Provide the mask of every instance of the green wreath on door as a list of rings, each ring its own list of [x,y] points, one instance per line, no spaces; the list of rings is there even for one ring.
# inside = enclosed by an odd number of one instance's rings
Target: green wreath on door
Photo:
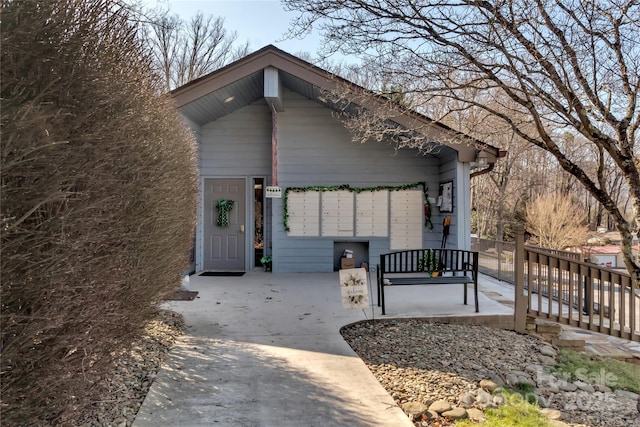
[[[216,204],[217,215],[216,224],[220,227],[225,228],[229,226],[229,213],[232,209],[234,204],[234,200],[223,199],[219,199]]]

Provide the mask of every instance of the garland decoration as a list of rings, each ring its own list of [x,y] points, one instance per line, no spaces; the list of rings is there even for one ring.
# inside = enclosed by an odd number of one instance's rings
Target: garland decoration
[[[373,192],[385,190],[394,191],[399,191],[413,189],[421,187],[424,195],[424,202],[426,207],[425,212],[425,224],[430,230],[434,229],[431,220],[431,206],[428,197],[428,187],[426,182],[417,182],[415,183],[391,186],[387,185],[372,187],[351,187],[347,184],[336,186],[319,186],[297,187],[289,187],[284,190],[283,198],[283,224],[286,232],[290,231],[288,224],[289,217],[287,197],[289,192],[324,191],[348,191],[358,193],[369,191]]]
[[[216,204],[217,215],[216,224],[220,227],[225,228],[229,226],[229,213],[233,207],[235,201],[226,199],[219,199]]]

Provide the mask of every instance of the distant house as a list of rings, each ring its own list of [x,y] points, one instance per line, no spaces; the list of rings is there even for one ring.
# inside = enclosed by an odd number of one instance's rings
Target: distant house
[[[340,258],[345,250],[353,251],[356,267],[365,262],[376,265],[379,254],[395,249],[430,247],[470,248],[470,172],[480,154],[491,165],[499,155],[498,149],[474,140],[418,114],[404,115],[393,120],[401,127],[419,123],[422,131],[440,148],[425,156],[414,149],[398,149],[388,141],[374,141],[363,144],[355,143],[325,95],[336,83],[346,81],[270,45],[223,68],[174,90],[172,94],[179,110],[197,137],[198,144],[201,196],[195,251],[196,270],[251,270],[259,266],[262,255],[273,256],[273,272],[330,272],[340,267]],[[443,218],[450,215],[451,223],[447,241],[443,242]]]
[[[585,246],[581,248],[584,258],[588,259],[591,262],[598,265],[609,268],[625,268],[624,262],[622,254],[622,250],[620,245],[605,245],[603,246]],[[638,245],[633,246],[633,251],[637,257],[638,249]]]

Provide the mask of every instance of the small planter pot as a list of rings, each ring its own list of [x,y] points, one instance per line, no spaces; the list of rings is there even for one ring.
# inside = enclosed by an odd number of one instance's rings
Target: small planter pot
[[[263,268],[265,272],[269,272],[272,271],[272,257],[270,256],[263,256],[260,260],[263,266]]]

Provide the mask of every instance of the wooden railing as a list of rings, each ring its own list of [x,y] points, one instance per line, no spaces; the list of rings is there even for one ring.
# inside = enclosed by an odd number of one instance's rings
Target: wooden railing
[[[553,321],[636,341],[640,341],[640,291],[637,285],[626,272],[605,268],[549,252],[545,250],[524,245],[524,235],[522,229],[517,228],[514,260],[516,292],[515,322],[517,330],[524,332],[527,315],[549,319]]]
[[[479,271],[500,280],[515,284],[515,268],[514,264],[515,254],[515,242],[510,242],[472,237],[471,242],[471,250],[479,252]],[[563,251],[537,247],[527,245],[526,248],[530,248],[534,250],[538,250],[576,260],[580,260],[581,254],[576,252]]]

